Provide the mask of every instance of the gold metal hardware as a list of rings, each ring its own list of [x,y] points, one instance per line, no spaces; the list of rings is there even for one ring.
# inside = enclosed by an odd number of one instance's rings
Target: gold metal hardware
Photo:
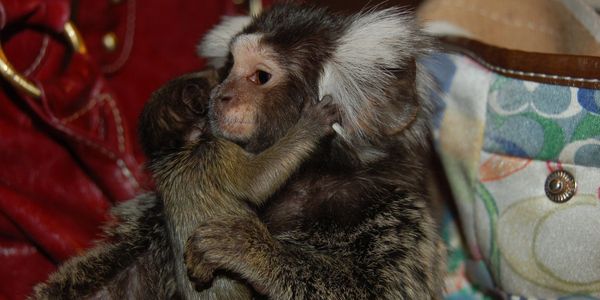
[[[113,32],[108,32],[103,36],[102,41],[103,46],[105,50],[109,52],[113,52],[116,50],[118,41],[117,42],[117,37],[115,33]]]
[[[574,195],[577,188],[577,184],[574,177],[569,172],[562,170],[558,170],[551,173],[547,178],[545,184],[545,191],[548,198],[553,201],[558,203],[562,203],[567,201],[571,199]]]
[[[7,58],[0,44],[0,75],[6,80],[19,90],[30,95],[31,96],[37,98],[41,97],[41,90],[33,83],[16,71]],[[79,32],[72,22],[66,22],[64,28],[64,33],[73,49],[77,52],[83,54],[87,52],[87,51],[82,38]]]

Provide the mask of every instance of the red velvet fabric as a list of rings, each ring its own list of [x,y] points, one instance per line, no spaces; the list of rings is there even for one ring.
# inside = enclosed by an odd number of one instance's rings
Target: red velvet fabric
[[[222,14],[240,14],[245,8],[230,1],[214,0],[146,0],[142,1],[128,0],[0,0],[0,29],[2,46],[10,62],[44,92],[40,100],[18,91],[2,79],[0,97],[0,299],[24,299],[36,283],[43,280],[64,260],[90,246],[92,240],[99,238],[99,226],[106,220],[108,211],[113,204],[129,199],[150,187],[143,169],[143,158],[136,139],[137,117],[151,92],[167,80],[180,74],[199,69],[203,63],[195,54],[195,47],[202,34],[218,21]],[[64,23],[72,19],[83,35],[87,50],[87,54],[73,54],[62,37]],[[102,38],[112,31],[118,43],[113,51],[104,49]]]

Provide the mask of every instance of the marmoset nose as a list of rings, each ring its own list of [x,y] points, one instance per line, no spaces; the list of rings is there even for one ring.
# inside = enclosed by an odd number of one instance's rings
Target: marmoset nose
[[[211,92],[210,98],[217,103],[223,103],[228,102],[233,99],[234,94],[231,90],[231,88],[225,83],[222,84],[214,88]]]
[[[233,99],[235,94],[234,92],[229,85],[222,85],[215,94],[215,98],[216,102],[225,104],[225,103],[229,102]]]

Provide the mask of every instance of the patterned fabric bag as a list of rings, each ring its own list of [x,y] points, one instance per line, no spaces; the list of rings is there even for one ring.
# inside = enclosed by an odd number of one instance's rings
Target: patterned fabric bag
[[[449,299],[486,299],[490,293],[506,299],[596,299],[600,297],[600,0],[509,0],[497,1],[475,0],[426,0],[419,9],[419,17],[429,31],[442,39],[442,53],[425,62],[439,84],[440,93],[435,94],[436,116],[434,123],[435,145],[443,165],[457,211],[453,218],[447,218],[443,233],[448,243],[450,272],[446,287]]]
[[[449,298],[476,297],[465,283],[459,282],[465,266],[470,280],[485,289],[499,290],[505,297],[556,299],[589,299],[600,296],[600,58],[533,54],[496,48],[464,39],[446,40],[456,51],[448,51],[430,58],[426,63],[439,84],[440,90],[434,123],[436,146],[452,189],[470,259],[464,267],[459,261],[463,256],[456,252],[456,240],[450,244],[450,265],[455,277],[448,286]],[[551,61],[568,60],[574,64],[559,71],[584,75],[580,77],[507,68],[499,58],[511,55],[510,61],[519,67],[533,59]],[[589,74],[576,70],[584,60],[598,67]]]

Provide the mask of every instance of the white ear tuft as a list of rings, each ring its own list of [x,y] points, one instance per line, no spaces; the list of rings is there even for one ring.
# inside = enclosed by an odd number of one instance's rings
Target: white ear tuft
[[[225,63],[229,50],[229,45],[232,39],[244,29],[251,22],[252,18],[247,16],[237,16],[233,17],[229,16],[222,19],[221,23],[208,32],[201,42],[198,47],[198,54],[208,59],[208,64],[213,67],[218,68],[222,67]]]
[[[325,64],[319,85],[319,96],[331,95],[343,112],[342,124],[360,138],[366,135],[365,129],[375,124],[369,124],[377,121],[378,114],[373,111],[378,102],[385,102],[389,96],[386,92],[395,77],[391,71],[405,68],[408,61],[420,51],[419,44],[422,35],[412,19],[407,14],[396,8],[377,11],[369,11],[350,17],[350,24],[340,39],[331,59]]]

